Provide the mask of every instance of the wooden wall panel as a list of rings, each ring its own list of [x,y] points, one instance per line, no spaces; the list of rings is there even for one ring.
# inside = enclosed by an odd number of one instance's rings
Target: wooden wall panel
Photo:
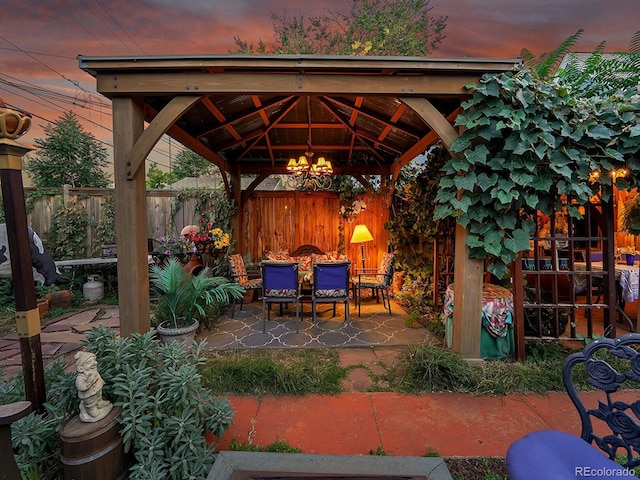
[[[250,256],[253,261],[261,260],[269,250],[293,250],[304,244],[313,244],[325,251],[337,251],[340,240],[340,225],[344,226],[344,251],[354,264],[361,265],[360,244],[353,245],[349,243],[355,225],[365,223],[376,240],[365,244],[366,265],[371,268],[377,265],[383,253],[387,251],[388,235],[383,226],[388,218],[387,200],[376,195],[362,197],[367,205],[367,209],[355,217],[352,223],[345,222],[339,215],[339,198],[335,192],[306,192],[290,191],[262,192],[255,192],[244,206],[243,228],[246,251],[238,253]],[[171,212],[177,192],[165,190],[148,190],[147,195],[147,237],[155,239],[166,235],[178,236],[183,226],[198,223],[193,201],[186,200],[176,214],[175,223],[172,229]],[[34,207],[29,214],[29,225],[44,239],[51,228],[51,220],[62,204],[62,195],[42,197],[34,201]],[[79,204],[88,212],[92,224],[98,224],[102,215],[103,195],[113,191],[108,189],[69,189],[68,200]],[[86,244],[97,248],[100,240],[96,237],[95,227],[89,227]]]

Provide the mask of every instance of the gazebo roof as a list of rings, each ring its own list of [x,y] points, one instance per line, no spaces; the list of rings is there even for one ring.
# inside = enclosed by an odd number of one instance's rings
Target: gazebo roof
[[[96,57],[80,55],[80,68],[96,77],[99,92],[112,99],[121,96],[141,99],[144,104],[144,120],[150,124],[174,98],[183,95],[199,95],[201,99],[188,107],[166,133],[226,171],[249,174],[285,173],[288,160],[304,154],[310,148],[316,160],[321,155],[332,161],[335,173],[388,175],[420,154],[439,138],[425,122],[403,99],[413,97],[425,98],[452,123],[462,102],[470,94],[464,87],[486,73],[512,70],[520,63],[519,59],[443,59],[415,57],[377,57],[221,55]]]

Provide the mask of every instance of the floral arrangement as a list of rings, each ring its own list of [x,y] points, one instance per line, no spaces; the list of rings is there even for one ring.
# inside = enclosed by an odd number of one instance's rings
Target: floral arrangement
[[[161,237],[157,240],[160,244],[159,251],[165,255],[177,255],[181,254],[186,253],[187,247],[185,244],[183,235],[177,239],[170,236]]]
[[[205,253],[211,254],[215,251],[223,251],[230,246],[231,242],[230,234],[225,232],[220,227],[213,227],[212,221],[207,221],[203,218],[200,218],[200,225],[198,231],[192,231],[184,235],[184,243],[191,252],[200,254]]]

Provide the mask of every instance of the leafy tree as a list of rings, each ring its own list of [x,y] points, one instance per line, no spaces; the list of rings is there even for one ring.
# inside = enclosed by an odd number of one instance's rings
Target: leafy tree
[[[275,43],[270,50],[261,39],[256,46],[236,36],[234,40],[238,48],[230,53],[256,53],[342,55],[393,55],[426,56],[434,51],[443,40],[447,17],[434,17],[431,12],[430,0],[353,0],[349,14],[330,12],[326,15],[307,19],[303,16],[290,16],[286,10],[281,14],[272,13],[271,18],[273,22]]]
[[[107,166],[107,151],[96,139],[92,134],[84,130],[72,112],[66,112],[54,124],[50,124],[45,127],[46,139],[36,139],[35,144],[38,149],[36,156],[29,159],[26,168],[33,178],[33,182],[36,187],[61,187],[66,184],[76,187],[106,187],[109,183],[107,175],[103,169]]]
[[[167,172],[162,171],[158,166],[157,162],[152,162],[148,170],[146,178],[146,186],[148,189],[155,188],[162,188],[171,183],[172,183],[175,176],[173,173]]]
[[[175,181],[189,177],[210,177],[215,175],[219,168],[201,156],[189,149],[182,149],[177,155],[174,163],[173,164],[172,177],[171,181]]]

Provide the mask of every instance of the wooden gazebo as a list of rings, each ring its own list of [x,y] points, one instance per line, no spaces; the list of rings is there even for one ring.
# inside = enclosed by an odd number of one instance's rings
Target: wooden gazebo
[[[394,183],[401,168],[440,139],[448,149],[459,134],[452,124],[462,103],[469,95],[466,85],[478,81],[483,74],[513,70],[519,63],[519,59],[444,59],[388,57],[268,56],[199,55],[195,56],[79,57],[80,68],[96,78],[98,91],[113,101],[113,117],[119,293],[122,335],[147,331],[149,327],[149,290],[148,286],[145,175],[144,161],[162,135],[167,134],[218,166],[222,172],[228,194],[241,206],[233,227],[242,251],[242,205],[252,194],[257,185],[271,174],[286,174],[287,161],[308,149],[331,158],[335,174],[349,174],[364,182],[363,174],[379,175],[383,181]],[[456,243],[454,333],[453,348],[466,357],[478,357],[479,346],[483,264],[466,256],[464,229],[459,228]],[[240,187],[242,174],[258,175],[244,192]]]

